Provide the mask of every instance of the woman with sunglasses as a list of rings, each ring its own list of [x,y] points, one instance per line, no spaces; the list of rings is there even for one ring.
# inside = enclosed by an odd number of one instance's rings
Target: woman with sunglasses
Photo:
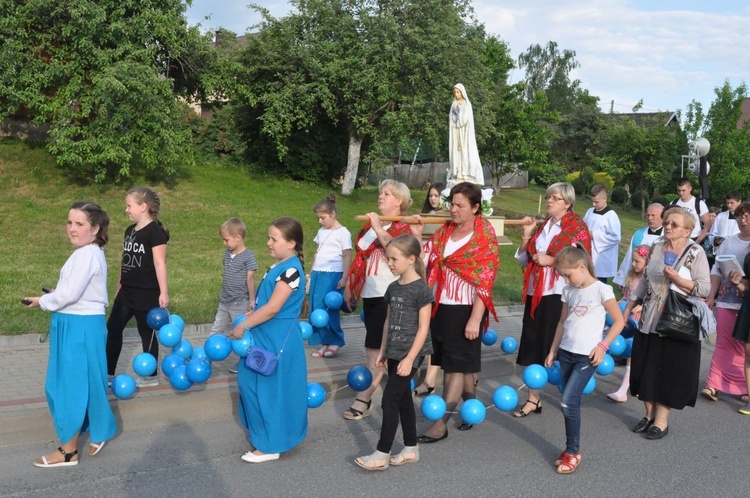
[[[647,439],[659,440],[668,434],[668,417],[672,409],[682,409],[686,406],[694,406],[697,398],[701,348],[700,342],[687,342],[659,335],[656,328],[669,288],[677,289],[690,296],[706,297],[710,289],[710,272],[706,255],[701,246],[691,240],[691,234],[695,226],[693,215],[680,208],[671,208],[665,211],[664,236],[655,242],[642,279],[623,312],[624,316],[628,316],[635,305],[642,304],[642,313],[638,331],[634,336],[631,360],[630,387],[631,394],[638,397],[645,405],[646,414],[631,431],[644,434]]]

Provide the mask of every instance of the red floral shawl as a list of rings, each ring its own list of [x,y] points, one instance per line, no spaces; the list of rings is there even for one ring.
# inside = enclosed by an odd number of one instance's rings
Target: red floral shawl
[[[569,210],[561,219],[561,232],[553,238],[548,247],[546,254],[554,257],[559,251],[575,242],[582,242],[588,254],[591,254],[591,236],[588,227],[581,217]],[[531,260],[531,256],[537,253],[535,241],[551,218],[548,217],[543,224],[539,225],[529,241],[527,248],[529,259],[524,275],[523,302],[527,299],[528,288],[531,276],[533,275],[534,281],[530,317],[534,318],[535,310],[541,300],[544,290],[544,268]],[[555,283],[551,281],[550,290]]]
[[[372,257],[378,258],[374,264],[374,273],[378,270],[377,266],[379,261],[386,261],[384,248],[377,237],[367,249],[363,250],[359,250],[359,241],[371,228],[371,223],[367,221],[357,235],[355,239],[355,247],[357,251],[353,260],[349,273],[349,286],[351,294],[357,299],[360,297],[365,281],[368,260]],[[386,232],[393,237],[403,234],[411,234],[408,224],[401,221],[392,222]]]
[[[462,280],[475,288],[478,296],[492,315],[497,320],[495,309],[492,298],[492,292],[495,279],[499,266],[499,247],[493,227],[489,221],[480,216],[476,216],[474,223],[474,232],[468,243],[449,256],[443,257],[444,251],[450,236],[455,228],[455,223],[451,221],[446,223],[435,231],[430,241],[433,245],[427,264],[427,281],[430,286],[436,285],[435,290],[435,304],[433,308],[433,317],[438,309],[441,294],[446,290],[447,270],[452,270]],[[450,295],[457,289],[447,289]],[[489,323],[484,323],[485,328]]]

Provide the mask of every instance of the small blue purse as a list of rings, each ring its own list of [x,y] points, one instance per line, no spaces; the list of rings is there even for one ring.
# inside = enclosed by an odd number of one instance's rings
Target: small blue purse
[[[246,367],[264,376],[270,376],[275,372],[287,341],[292,330],[297,323],[296,319],[290,328],[286,338],[281,349],[277,355],[272,352],[257,346],[251,346],[248,350],[245,362]]]

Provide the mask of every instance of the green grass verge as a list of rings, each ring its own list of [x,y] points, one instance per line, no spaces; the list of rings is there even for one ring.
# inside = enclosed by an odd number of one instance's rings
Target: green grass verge
[[[332,190],[328,187],[249,173],[244,169],[216,160],[199,160],[196,166],[186,170],[174,186],[155,185],[162,202],[161,218],[171,232],[167,261],[171,299],[170,312],[180,314],[187,323],[204,323],[213,321],[221,284],[223,247],[217,230],[221,223],[231,216],[240,217],[248,226],[247,246],[257,254],[261,276],[272,262],[265,247],[266,231],[270,221],[279,216],[293,216],[302,222],[305,233],[305,256],[310,263],[315,248],[312,239],[319,228],[311,207]],[[0,188],[5,196],[0,206],[0,224],[3,236],[0,248],[0,335],[46,332],[49,318],[47,313],[25,309],[19,302],[24,295],[40,295],[41,286],[55,286],[61,268],[72,250],[65,233],[67,209],[73,201],[88,199],[99,203],[111,216],[110,244],[105,247],[109,269],[110,302],[113,298],[119,264],[122,235],[129,222],[124,212],[124,196],[129,186],[70,185],[46,151],[15,140],[1,139],[0,144]],[[501,267],[494,290],[495,302],[499,305],[520,303],[523,275],[513,256],[516,249],[514,245],[501,248]],[[536,213],[539,196],[545,189],[533,186],[525,190],[503,190],[494,198],[495,212],[513,218]],[[352,217],[376,209],[376,188],[366,187],[337,200],[341,221],[353,234],[361,225]],[[634,230],[644,224],[636,213],[618,212],[623,224],[623,239],[627,242]],[[425,197],[425,192],[415,191],[413,212],[417,212]],[[509,226],[505,232],[515,244],[520,240],[520,230]],[[578,202],[576,212],[584,213],[590,203]]]

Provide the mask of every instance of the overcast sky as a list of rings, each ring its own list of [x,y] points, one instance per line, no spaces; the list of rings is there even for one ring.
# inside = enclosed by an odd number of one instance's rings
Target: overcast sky
[[[684,109],[694,99],[702,103],[707,111],[714,97],[713,89],[729,79],[733,88],[750,78],[750,3],[742,0],[475,0],[473,4],[477,16],[488,32],[506,41],[515,59],[531,45],[556,41],[559,49],[574,50],[581,67],[573,74],[591,94],[599,97],[601,107],[608,111],[613,100],[615,112],[628,112],[642,98],[644,111]],[[195,0],[187,13],[190,24],[201,24],[205,29],[221,27],[243,34],[261,18],[246,6],[253,2],[267,8],[274,17],[283,17],[291,8],[284,0]],[[511,74],[512,83],[524,77],[518,69]]]

